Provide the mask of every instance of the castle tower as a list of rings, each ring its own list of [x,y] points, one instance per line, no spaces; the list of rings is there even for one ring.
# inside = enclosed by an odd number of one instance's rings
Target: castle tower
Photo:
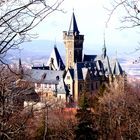
[[[79,32],[76,20],[74,13],[75,12],[73,12],[70,24],[69,30],[67,31],[63,31],[63,37],[64,43],[66,50],[66,69],[68,69],[70,67],[74,67],[74,63],[78,62],[82,62],[83,48],[84,35],[80,35],[79,33],[81,32]]]

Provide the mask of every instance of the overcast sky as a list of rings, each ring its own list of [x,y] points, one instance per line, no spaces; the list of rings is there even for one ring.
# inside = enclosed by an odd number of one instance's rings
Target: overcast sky
[[[34,32],[39,34],[39,38],[37,39],[44,40],[50,40],[58,42],[63,42],[63,36],[62,31],[67,31],[69,28],[69,26],[72,14],[73,9],[74,7],[74,11],[76,18],[79,30],[81,34],[85,35],[84,48],[86,50],[92,50],[92,54],[97,51],[100,51],[103,45],[103,37],[104,31],[105,29],[106,38],[106,42],[107,50],[111,52],[114,56],[116,53],[119,55],[125,54],[134,51],[138,46],[138,40],[140,35],[133,29],[128,29],[121,31],[115,28],[119,27],[119,21],[118,17],[119,17],[121,13],[121,9],[117,11],[115,15],[112,17],[110,22],[109,23],[107,28],[105,28],[105,22],[106,22],[108,18],[107,11],[104,7],[109,7],[110,0],[65,0],[61,7],[66,13],[56,12],[47,17],[47,19],[37,27],[34,31]]]

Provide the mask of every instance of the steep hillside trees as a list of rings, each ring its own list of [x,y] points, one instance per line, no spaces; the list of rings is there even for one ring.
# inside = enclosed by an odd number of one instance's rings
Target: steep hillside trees
[[[125,87],[125,92],[121,85],[116,88],[112,87],[108,87],[106,91],[102,97],[99,97],[97,110],[96,110],[95,114],[96,118],[96,121],[98,125],[100,136],[101,139],[106,140],[111,139],[115,140],[122,139],[124,140],[131,139],[131,140],[138,139],[140,138],[140,133],[139,128],[140,130],[140,124],[139,120],[140,116],[140,95],[138,91],[137,91],[129,85],[126,89]]]
[[[29,92],[30,92],[30,87],[16,87],[17,73],[18,72],[13,69],[11,71],[11,68],[6,59],[6,56],[11,49],[18,49],[20,44],[26,41],[29,41],[32,37],[36,37],[29,32],[38,25],[50,14],[55,11],[63,11],[59,9],[58,8],[63,1],[64,0],[55,0],[51,1],[39,0],[4,0],[0,2],[0,56],[0,138],[1,140],[10,139],[24,139],[25,134],[24,131],[26,127],[26,123],[30,115],[30,114],[26,113],[22,110],[23,104],[23,99],[25,94]]]
[[[23,103],[25,99],[25,96],[30,92],[30,88],[28,87],[25,88],[17,87],[15,82],[16,80],[16,76],[12,73],[10,71],[7,67],[2,67],[2,70],[0,67],[0,138],[1,140],[14,139],[20,139],[24,138],[25,134],[24,131],[26,127],[25,125],[27,120],[28,120],[30,114],[24,112],[23,109]],[[28,96],[27,98],[29,98]]]

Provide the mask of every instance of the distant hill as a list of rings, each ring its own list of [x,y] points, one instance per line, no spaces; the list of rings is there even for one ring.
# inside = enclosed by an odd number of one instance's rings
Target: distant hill
[[[7,55],[6,58],[9,62],[14,62],[18,60],[20,58],[24,61],[28,62],[28,63],[32,62],[31,63],[35,60],[41,60],[46,59],[46,62],[50,54],[53,49],[54,45],[54,42],[53,41],[45,40],[34,40],[30,42],[26,42],[20,45],[19,49],[15,50],[10,50]],[[62,56],[63,57],[64,57],[65,51],[63,44],[64,43],[57,42],[56,45],[59,51],[61,52]]]
[[[34,41],[24,43],[20,46],[20,50],[13,50],[9,51],[4,59],[5,62],[8,63],[18,63],[18,59],[21,58],[23,63],[25,64],[34,65],[39,65],[46,64],[49,56],[50,56],[50,54],[53,49],[55,43],[54,41],[46,40],[32,40]],[[122,67],[127,73],[127,74],[134,75],[140,75],[139,70],[139,63],[134,63],[135,57],[130,57],[130,55],[125,55],[119,55],[118,58],[120,63]],[[101,47],[95,45],[89,45],[85,44],[83,53],[90,54],[101,54],[102,52]],[[65,64],[65,50],[63,42],[62,43],[58,42],[56,44],[62,58]],[[109,56],[111,55],[113,51],[111,51],[107,48],[108,51],[106,52],[110,55]],[[98,48],[100,49],[97,49]]]
[[[43,56],[41,57],[45,56],[49,56],[51,52],[52,51],[55,44],[53,41],[47,40],[35,40],[31,42],[27,42],[21,45],[22,50],[21,51],[21,57],[23,57],[24,59],[25,54],[30,57],[32,56],[34,57],[38,57]],[[56,45],[58,49],[58,50],[62,52],[63,55],[65,51],[63,44],[59,42],[57,42]]]

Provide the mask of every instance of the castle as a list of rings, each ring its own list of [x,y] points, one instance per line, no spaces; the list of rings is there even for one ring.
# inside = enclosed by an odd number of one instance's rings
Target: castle
[[[74,12],[73,11],[72,16],[70,23],[70,26],[68,31],[63,31],[63,38],[66,51],[66,62],[64,66],[64,64],[60,54],[56,46],[57,45],[55,45],[47,63],[47,64],[40,67],[36,66],[32,67],[31,72],[30,70],[31,79],[27,79],[30,80],[35,84],[35,88],[36,92],[41,93],[43,92],[46,97],[51,97],[52,95],[58,98],[58,99],[62,99],[67,100],[70,96],[76,103],[83,92],[83,89],[86,89],[86,92],[89,92],[89,94],[94,94],[99,88],[102,83],[107,82],[111,82],[112,78],[116,78],[120,77],[124,75],[124,72],[121,67],[117,59],[114,60],[108,57],[105,43],[104,39],[104,44],[102,50],[102,54],[100,55],[89,55],[83,54],[83,49],[84,35],[81,35],[77,24]]]

